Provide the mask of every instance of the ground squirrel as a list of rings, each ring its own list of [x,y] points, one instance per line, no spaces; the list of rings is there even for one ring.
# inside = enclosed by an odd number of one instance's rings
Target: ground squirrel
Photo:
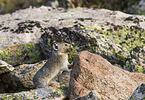
[[[68,59],[68,54],[72,48],[70,44],[64,43],[59,43],[57,44],[53,44],[53,48],[51,57],[48,60],[44,65],[35,75],[33,79],[33,82],[35,86],[35,88],[44,87],[48,84],[50,80],[54,78],[60,71],[65,70],[69,70],[68,67],[69,64]]]

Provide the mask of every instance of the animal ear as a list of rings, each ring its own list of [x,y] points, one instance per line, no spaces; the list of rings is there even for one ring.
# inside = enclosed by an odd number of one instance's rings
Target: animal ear
[[[58,44],[56,43],[53,44],[53,49],[56,50],[58,50]]]

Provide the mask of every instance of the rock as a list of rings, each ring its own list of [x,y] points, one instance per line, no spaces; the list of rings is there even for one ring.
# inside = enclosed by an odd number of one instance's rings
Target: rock
[[[41,57],[42,59],[41,54],[39,50],[39,45],[31,42],[32,43],[25,44],[27,43],[22,44],[18,44],[10,46],[9,46],[5,49],[4,50],[0,50],[0,59],[1,59],[6,62],[14,66],[17,66],[21,64],[27,63],[27,64],[31,63],[35,63],[39,61],[40,61]]]
[[[47,88],[32,89],[34,90],[20,92],[18,93],[8,93],[0,94],[0,99],[3,100],[15,100],[13,99],[19,100],[23,100],[28,99],[31,100],[29,99],[33,100],[31,99],[35,100],[33,99],[38,100],[43,100],[41,99],[46,100],[62,100],[64,98],[64,94],[63,96],[62,91],[54,89],[50,87],[45,87]]]
[[[45,63],[45,61],[41,61],[43,62],[39,62],[34,64],[24,64],[16,67],[13,72],[9,73],[8,77],[9,75],[13,77],[11,77],[13,81],[13,82],[20,81],[23,85],[25,88],[33,88],[33,81],[32,83],[33,78],[36,73]],[[14,78],[15,77],[17,78]]]
[[[15,12],[11,14],[6,14],[1,16],[0,19],[0,24],[0,34],[1,34],[0,39],[1,37],[0,44],[0,50],[2,50],[6,48],[9,45],[19,44],[33,42],[33,43],[37,43],[39,40],[45,28],[51,27],[52,26],[56,26],[59,28],[67,27],[71,27],[76,24],[75,23],[79,25],[82,25],[87,28],[89,24],[89,29],[92,29],[102,26],[107,29],[111,27],[107,25],[107,23],[111,24],[114,23],[114,19],[116,21],[114,25],[121,25],[121,26],[125,25],[129,26],[136,25],[131,21],[124,21],[124,19],[130,16],[132,16],[118,11],[114,12],[110,10],[100,9],[92,10],[94,9],[85,9],[81,8],[71,9],[64,13],[64,9],[53,9],[49,7],[41,6],[43,7],[38,8],[34,8],[30,7],[30,8],[24,10],[20,10]],[[141,20],[145,17],[141,16],[133,15]],[[71,14],[72,16],[69,15]]]
[[[5,62],[1,60],[0,61],[0,74],[13,71],[14,69],[14,67],[12,65],[8,64]]]
[[[127,13],[136,14],[145,14],[145,1],[143,0],[139,0],[141,1],[137,4],[133,5],[130,7],[128,7],[127,12]]]
[[[13,71],[14,69],[15,68],[11,65],[1,60],[0,61],[0,75],[1,77],[2,76],[8,73]],[[3,83],[3,81],[0,76],[0,89],[0,93],[2,93],[6,92],[6,89],[5,88],[7,85]],[[7,81],[9,80],[4,79]]]
[[[81,51],[86,50],[96,53],[102,56],[106,59],[113,64],[117,64],[121,66],[121,67],[126,66],[126,70],[133,66],[127,66],[128,62],[132,64],[131,59],[136,59],[135,71],[144,73],[144,64],[145,54],[144,56],[145,48],[144,44],[145,40],[144,34],[145,25],[144,21],[145,17],[144,16],[134,15],[127,14],[119,11],[114,11],[103,9],[93,9],[81,8],[69,9],[65,13],[65,10],[60,8],[56,9],[49,7],[41,6],[43,7],[35,8],[31,7],[27,9],[17,11],[11,14],[1,15],[0,20],[0,59],[14,66],[17,66],[21,64],[28,63],[35,63],[50,57],[50,45],[54,42],[61,42],[61,41],[65,42],[70,43],[77,48],[77,51]],[[136,52],[136,48],[138,51],[138,47],[140,52]],[[139,59],[143,59],[143,61],[139,61]]]
[[[50,45],[54,42],[58,42],[62,41],[64,42],[71,43],[76,47],[76,51],[81,51],[85,50],[93,52],[98,54],[105,58],[110,62],[115,65],[123,67],[127,67],[125,69],[130,71],[129,68],[133,68],[132,70],[136,68],[138,72],[145,72],[145,44],[144,46],[145,40],[144,33],[145,25],[144,21],[145,17],[143,16],[126,14],[122,12],[118,11],[114,11],[103,9],[94,9],[80,8],[70,9],[64,13],[65,9],[53,9],[49,7],[43,6],[39,8],[29,8],[24,10],[20,10],[10,14],[0,15],[0,59],[16,67],[13,72],[4,73],[0,75],[0,92],[15,92],[21,90],[22,88],[27,89],[33,88],[32,78],[36,72],[43,64],[43,62],[39,63],[35,63],[50,57]],[[100,96],[99,97],[107,99],[111,98],[120,99],[126,99],[131,93],[139,84],[143,83],[144,78],[144,74],[136,74],[125,71],[113,66],[101,57],[97,55],[98,59],[100,58],[103,62],[102,63],[97,60],[94,63],[96,73],[91,70],[93,65],[91,62],[94,58],[88,59],[91,54],[89,53],[86,57],[87,61],[80,57],[76,58],[74,69],[75,71],[71,72],[73,77],[78,72],[77,75],[85,78],[77,78],[79,79],[74,81],[72,77],[70,84],[74,85],[74,83],[78,85],[75,86],[78,87],[78,91],[77,91],[70,86],[70,90],[72,90],[70,98],[74,98],[82,96],[88,96],[92,91],[95,87],[96,94],[97,92]],[[65,80],[67,85],[69,78],[67,77],[62,78],[60,74],[54,79],[54,83],[58,87],[65,85],[61,81]],[[91,66],[89,70],[81,67],[80,68],[81,64],[78,59],[83,59],[83,62],[86,67]],[[91,80],[81,85],[78,81],[82,80],[82,84],[84,79]],[[44,53],[45,57],[40,58]],[[81,72],[86,76],[81,76]],[[101,68],[97,65],[100,64]],[[79,67],[82,71],[78,70]],[[77,62],[80,66],[76,64]],[[104,86],[106,89],[105,91]]]
[[[100,93],[98,93],[95,91],[91,91],[89,94],[82,97],[75,98],[74,100],[101,100],[101,98],[99,94]]]
[[[145,82],[145,74],[139,73],[132,73],[124,70],[118,67],[113,66],[113,65],[106,60],[100,56],[96,54],[91,53],[87,51],[83,51],[79,53],[79,56],[75,57],[74,60],[74,65],[72,66],[72,70],[71,75],[69,89],[69,96],[70,100],[87,95],[92,91],[95,90],[103,100],[109,100],[107,99],[114,100],[118,100],[120,99],[127,100],[138,85],[144,82]]]
[[[2,74],[0,78],[1,80],[1,84],[4,84],[3,89],[4,87],[5,92],[12,92],[21,91],[23,89],[29,89],[34,87],[33,82],[34,81],[32,81],[35,74],[43,65],[46,62],[42,61],[44,62],[41,62],[33,64],[25,64],[15,67],[15,68],[12,72],[4,74]]]
[[[137,88],[132,95],[129,100],[144,100],[145,98],[145,83],[142,83],[141,85],[137,87]]]

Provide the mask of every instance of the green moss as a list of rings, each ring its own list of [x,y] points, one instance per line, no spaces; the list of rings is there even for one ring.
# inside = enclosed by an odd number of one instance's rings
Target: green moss
[[[0,99],[3,100],[14,100],[15,96],[11,95],[7,95],[5,96],[4,96]]]
[[[124,58],[122,59],[127,58],[125,56],[121,54],[117,54],[117,58]]]
[[[62,89],[54,89],[53,91],[54,93],[63,94],[63,93]],[[61,87],[65,86],[65,85],[61,83],[62,86]]]
[[[105,30],[107,29],[103,29],[97,25],[93,25],[95,26],[88,28],[90,29],[94,29],[92,30],[96,31],[97,35],[95,34],[89,33],[89,36],[96,39],[97,40],[98,48],[95,50],[99,51],[98,53],[104,56],[109,60],[110,58],[112,59],[111,55],[112,56],[116,56],[115,57],[120,59],[121,61],[125,63],[126,61],[127,60],[132,59],[136,59],[139,63],[138,58],[143,58],[145,55],[144,56],[144,51],[140,51],[140,55],[141,55],[140,57],[138,53],[136,58],[131,58],[136,56],[131,56],[133,55],[132,53],[133,51],[136,55],[136,51],[134,51],[134,48],[138,47],[140,48],[145,46],[144,39],[145,41],[145,31],[142,29],[132,26],[130,27],[126,26],[122,26],[121,28],[118,26],[112,26],[112,31],[111,29]],[[144,72],[144,71],[141,67],[137,67],[137,70],[135,69],[137,72]],[[138,62],[137,65],[138,66],[140,66]],[[98,37],[99,35],[99,39]]]
[[[137,72],[139,72],[143,73],[145,71],[144,66],[135,65],[135,70],[136,68]]]
[[[39,61],[40,54],[39,50],[39,46],[33,43],[28,43],[30,44],[21,44],[13,45],[8,47],[4,50],[1,50],[0,53],[0,59],[1,59],[5,61],[10,64],[14,65],[18,65],[24,63],[33,63],[37,61]]]
[[[0,100],[28,100],[37,99],[41,99],[38,97],[39,96],[35,94],[37,93],[31,92],[26,93],[28,92],[24,93],[18,94],[12,94],[8,95],[0,96]]]
[[[28,44],[25,43],[24,46],[26,49],[32,49],[35,45],[35,44],[31,42]]]

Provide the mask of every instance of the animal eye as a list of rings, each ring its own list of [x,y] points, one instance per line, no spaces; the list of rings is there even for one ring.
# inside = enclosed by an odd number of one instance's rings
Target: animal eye
[[[55,45],[55,49],[58,49],[58,45]]]
[[[53,46],[54,51],[55,50],[58,50],[58,44],[55,43]]]
[[[68,44],[65,44],[65,46],[68,46]]]

